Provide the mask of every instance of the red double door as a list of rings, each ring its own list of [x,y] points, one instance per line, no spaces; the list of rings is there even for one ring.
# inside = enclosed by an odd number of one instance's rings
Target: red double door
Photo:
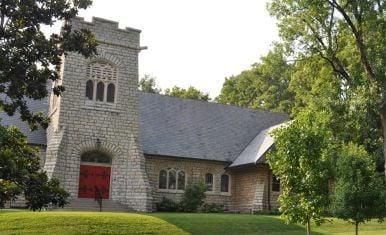
[[[78,196],[80,198],[95,198],[97,189],[102,193],[102,199],[109,199],[110,179],[111,167],[106,166],[84,165],[80,165],[79,187]]]

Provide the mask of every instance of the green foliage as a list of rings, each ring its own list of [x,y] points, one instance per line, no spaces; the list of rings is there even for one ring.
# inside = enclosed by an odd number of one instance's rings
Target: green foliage
[[[211,203],[204,203],[201,208],[202,212],[209,213],[219,213],[224,212],[224,206],[223,204]]]
[[[363,223],[377,217],[382,222],[385,214],[386,204],[386,193],[383,178],[376,171],[375,163],[369,156],[365,149],[350,142],[348,145],[344,145],[337,160],[336,174],[337,178],[334,188],[333,213],[337,217],[351,222],[356,225],[356,230],[359,223]]]
[[[150,93],[160,94],[161,90],[158,86],[156,82],[156,78],[149,75],[145,75],[144,77],[140,79],[139,84],[139,90]]]
[[[290,88],[295,94],[295,115],[310,104],[317,106],[323,110],[323,105],[332,115],[331,124],[336,138],[345,142],[353,142],[364,146],[372,158],[376,159],[379,164],[384,163],[386,153],[382,149],[382,144],[386,146],[384,138],[386,129],[386,113],[385,91],[386,85],[386,39],[384,35],[386,24],[384,13],[386,9],[386,1],[367,0],[359,1],[333,0],[273,0],[268,6],[271,15],[278,19],[279,33],[286,50],[296,63],[296,69],[290,83]],[[384,159],[380,160],[382,153]]]
[[[89,30],[72,31],[69,22],[63,25],[61,35],[53,34],[47,39],[41,30],[41,25],[51,25],[58,21],[69,21],[77,15],[80,9],[85,9],[92,4],[90,0],[63,1],[37,0],[24,1],[18,0],[3,0],[0,4],[0,92],[0,110],[5,111],[8,115],[12,115],[19,110],[22,121],[27,121],[32,129],[36,129],[40,125],[43,127],[47,127],[49,119],[40,113],[31,113],[26,104],[26,98],[37,99],[42,99],[48,95],[47,86],[47,81],[55,81],[59,79],[59,74],[61,62],[61,57],[68,52],[77,52],[87,57],[91,56],[96,53],[96,40]],[[55,86],[53,92],[58,96],[65,88],[61,86]]]
[[[3,208],[4,208],[6,202],[9,201],[16,199],[17,195],[19,195],[21,192],[20,188],[14,183],[8,180],[0,179],[0,209]]]
[[[294,95],[288,88],[293,68],[293,65],[288,63],[286,58],[284,49],[277,43],[274,48],[265,56],[261,58],[261,62],[253,65],[251,69],[244,71],[239,75],[226,78],[220,95],[216,99],[217,102],[224,104],[230,104],[244,107],[257,108],[282,112],[290,113],[293,103]]]
[[[209,101],[210,100],[209,95],[208,93],[205,93],[191,86],[187,89],[181,88],[177,86],[175,86],[170,89],[169,88],[165,89],[165,95],[182,98],[189,99],[193,99],[205,101]]]
[[[39,210],[50,204],[62,207],[67,203],[66,198],[70,195],[59,187],[59,182],[55,179],[48,179],[48,178],[45,172],[40,171],[39,164],[39,157],[36,155],[37,149],[28,146],[26,137],[15,127],[11,126],[7,128],[0,126],[0,208],[2,208],[6,202],[13,199],[17,196],[23,194],[26,198],[28,207],[32,210]]]
[[[202,182],[198,183],[194,183],[190,184],[187,185],[180,203],[181,207],[182,210],[186,212],[194,212],[198,210],[203,204],[206,197],[205,192],[205,184]]]
[[[280,180],[282,189],[282,193],[279,197],[281,216],[289,223],[296,223],[307,224],[313,219],[318,226],[324,221],[323,214],[329,205],[328,188],[328,183],[330,176],[330,171],[331,159],[329,151],[331,133],[325,123],[329,120],[328,115],[323,113],[316,113],[311,110],[308,110],[298,115],[298,118],[286,127],[274,131],[273,135],[275,139],[275,150],[268,154],[267,159],[273,172]]]
[[[162,212],[175,212],[180,210],[180,204],[176,202],[171,199],[164,197],[163,197],[161,201],[162,202],[157,203],[157,211]]]
[[[53,179],[49,180],[45,172],[39,172],[30,175],[26,181],[27,186],[24,191],[24,195],[27,201],[27,207],[33,211],[37,210],[41,210],[42,208],[46,207],[51,204],[60,207],[64,207],[68,203],[66,198],[70,195],[64,189],[59,186],[59,182],[57,179]]]

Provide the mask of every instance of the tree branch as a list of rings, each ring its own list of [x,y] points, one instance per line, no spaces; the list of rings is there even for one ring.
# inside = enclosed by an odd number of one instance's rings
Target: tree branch
[[[368,58],[367,55],[361,32],[359,31],[343,7],[339,5],[336,1],[337,0],[324,0],[326,1],[334,8],[336,8],[342,15],[346,22],[349,26],[355,38],[357,48],[358,48],[361,60],[362,65],[364,66],[365,70],[369,77],[370,81],[376,82],[376,76],[372,68]]]

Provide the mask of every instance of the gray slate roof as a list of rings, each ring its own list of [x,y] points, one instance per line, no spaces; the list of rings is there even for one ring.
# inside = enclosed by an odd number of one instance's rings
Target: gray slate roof
[[[274,142],[274,138],[269,134],[274,130],[286,126],[287,123],[280,123],[282,124],[275,125],[261,131],[243,150],[239,155],[233,162],[229,167],[235,167],[248,164],[255,164],[259,162],[265,162],[264,156],[267,151],[273,146]]]
[[[46,134],[45,130],[41,129],[31,132],[26,122],[21,121],[19,113],[15,113],[15,115],[11,117],[10,117],[6,114],[5,113],[0,111],[0,121],[1,125],[5,126],[14,125],[18,127],[27,137],[29,143],[33,144],[42,145],[46,145]],[[46,99],[38,100],[28,100],[27,104],[30,110],[30,111],[37,112],[47,113],[48,111],[48,101],[47,97]]]
[[[161,95],[139,92],[140,122],[140,143],[145,154],[151,154],[201,159],[233,162],[242,151],[255,136],[263,130],[271,126],[281,123],[287,119],[287,115],[250,109],[195,100],[183,99]]]
[[[195,100],[183,99],[161,95],[139,92],[139,115],[140,143],[144,153],[150,155],[158,155],[200,159],[233,162],[251,141],[263,130],[283,122],[287,119],[286,115],[282,114],[213,103]],[[2,125],[14,125],[19,126],[28,137],[29,143],[45,145],[46,141],[45,132],[42,130],[30,132],[27,125],[19,120],[18,116],[9,117],[4,114],[0,114]],[[30,101],[30,109],[34,111],[48,111],[48,100]]]

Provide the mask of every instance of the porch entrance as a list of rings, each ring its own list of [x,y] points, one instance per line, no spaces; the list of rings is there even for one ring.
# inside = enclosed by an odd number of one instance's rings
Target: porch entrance
[[[97,151],[93,151],[82,154],[81,159],[80,172],[79,177],[79,181],[78,198],[95,198],[100,193],[103,199],[109,199],[110,189],[111,162],[111,158],[107,155],[103,153]]]

